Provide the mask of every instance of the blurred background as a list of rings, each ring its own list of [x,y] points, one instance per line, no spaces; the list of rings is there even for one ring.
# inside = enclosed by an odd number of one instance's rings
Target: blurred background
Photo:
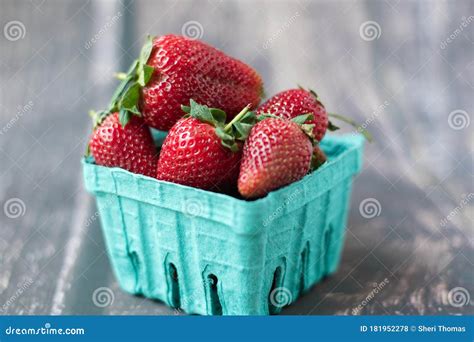
[[[125,70],[136,56],[147,34],[176,33],[198,38],[251,65],[263,76],[267,96],[299,84],[316,90],[329,111],[345,114],[363,123],[374,134],[375,142],[366,146],[364,170],[355,180],[343,256],[339,270],[284,310],[282,314],[474,314],[473,184],[474,34],[474,2],[470,0],[446,1],[429,0],[245,1],[202,0],[198,1],[116,1],[2,0],[0,14],[0,293],[0,314],[182,314],[158,302],[128,295],[118,288],[107,258],[94,200],[84,189],[80,162],[92,126],[86,111],[105,107],[117,83],[113,76],[114,71]]]

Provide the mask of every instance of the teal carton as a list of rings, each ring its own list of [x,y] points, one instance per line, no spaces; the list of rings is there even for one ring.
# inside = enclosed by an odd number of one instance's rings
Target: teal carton
[[[96,198],[109,257],[120,286],[127,292],[161,300],[171,307],[181,308],[184,312],[206,315],[258,315],[275,314],[295,300],[324,276],[336,271],[342,250],[353,176],[362,168],[363,137],[357,135],[327,136],[320,144],[330,160],[317,170],[299,181],[269,194],[265,197],[254,201],[246,201],[226,195],[166,182],[128,172],[119,168],[105,168],[83,160],[84,175],[86,187]]]

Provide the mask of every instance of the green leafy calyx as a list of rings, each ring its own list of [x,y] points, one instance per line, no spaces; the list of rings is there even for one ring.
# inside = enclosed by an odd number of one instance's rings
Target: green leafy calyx
[[[310,124],[306,122],[313,120],[314,120],[314,116],[310,113],[306,113],[295,117],[290,120],[291,121],[297,124],[301,129],[308,137],[314,145],[316,142],[314,136],[313,130],[315,126],[314,124]],[[262,121],[266,119],[271,118],[282,120],[286,120],[285,118],[279,117],[272,114],[266,113],[262,113],[257,116],[257,121]]]
[[[93,128],[96,129],[104,120],[109,114],[109,112],[105,110],[98,111],[90,110],[89,112],[89,116],[90,116],[93,122]]]
[[[310,113],[306,113],[308,114],[303,114],[295,117],[290,120],[292,121],[299,125],[302,130],[308,137],[311,141],[313,145],[316,143],[313,131],[315,126],[314,124],[310,124],[306,123],[306,122],[314,120],[314,115]]]
[[[219,108],[211,108],[207,106],[199,104],[195,101],[191,99],[190,102],[190,106],[181,106],[182,110],[189,116],[210,124],[215,127],[216,134],[221,140],[223,146],[229,149],[233,152],[237,152],[239,149],[239,141],[245,141],[249,134],[251,129],[257,121],[256,114],[248,109],[250,109],[250,105],[247,106],[228,123],[226,123],[227,114]]]
[[[119,112],[120,123],[124,126],[128,123],[132,115],[142,116],[138,108],[138,103],[140,96],[141,89],[149,82],[155,69],[147,64],[149,58],[152,50],[154,37],[149,35],[145,44],[142,48],[138,59],[134,61],[127,72],[117,74],[118,78],[122,80],[113,95],[108,108],[108,113]]]
[[[328,113],[328,116],[331,117],[335,118],[346,123],[347,123],[357,129],[357,131],[361,133],[369,142],[372,142],[373,138],[369,131],[351,119],[342,115],[333,113]],[[297,86],[301,89],[309,92],[315,99],[318,103],[324,107],[319,97],[315,91],[311,89],[306,89],[301,86]],[[331,131],[335,131],[339,129],[341,129],[330,121],[328,123],[328,130]]]

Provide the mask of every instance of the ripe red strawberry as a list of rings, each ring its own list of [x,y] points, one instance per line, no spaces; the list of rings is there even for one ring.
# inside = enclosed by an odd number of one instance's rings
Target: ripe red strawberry
[[[147,64],[153,67],[155,71],[149,83],[143,88],[140,103],[140,109],[146,121],[150,126],[162,130],[168,130],[177,120],[183,116],[180,106],[188,103],[191,98],[201,104],[222,109],[228,114],[228,119],[232,119],[245,106],[250,103],[252,107],[256,107],[260,101],[263,85],[260,76],[249,66],[200,41],[174,35],[165,35],[154,40],[150,57]]]
[[[292,89],[281,92],[270,98],[257,109],[257,114],[272,114],[287,119],[291,119],[297,116],[305,114],[312,114],[314,118],[312,121],[308,121],[309,124],[314,124],[313,134],[315,139],[319,142],[323,138],[328,127],[328,115],[324,106],[318,99],[314,92],[303,90],[305,89]]]
[[[209,190],[222,190],[232,184],[236,185],[238,176],[241,156],[240,146],[255,120],[255,113],[248,112],[248,106],[230,123],[225,125],[226,114],[222,111],[197,104],[191,100],[191,106],[182,108],[190,114],[179,120],[170,130],[162,146],[158,162],[157,179]]]
[[[258,123],[252,128],[243,148],[243,153],[238,182],[238,188],[241,195],[246,198],[255,198],[263,196],[269,192],[296,181],[304,177],[309,172],[313,146],[312,142],[297,123],[284,119],[269,117]]]
[[[132,116],[127,124],[123,127],[119,121],[119,113],[108,114],[104,112],[100,112],[95,118],[98,125],[95,128],[89,142],[89,149],[95,160],[96,164],[109,167],[120,167],[134,173],[155,177],[156,172],[157,154],[149,128],[144,123],[142,119],[136,116]]]
[[[227,113],[227,118],[231,119],[244,107],[249,103],[252,109],[258,106],[263,92],[263,85],[261,77],[249,66],[200,41],[174,35],[166,35],[158,38],[149,37],[140,54],[140,58],[133,64],[127,74],[122,74],[123,81],[117,90],[111,102],[109,110],[114,112],[125,108],[132,114],[141,114],[148,125],[160,130],[169,130],[183,115],[181,106],[189,103],[190,99],[207,106],[219,108]]]
[[[347,123],[354,127],[365,136],[368,141],[372,141],[372,135],[364,128],[351,119],[341,115],[327,112],[324,106],[319,99],[318,95],[313,90],[306,90],[302,88],[292,89],[281,92],[272,97],[262,104],[257,110],[257,114],[270,114],[287,119],[291,119],[297,116],[305,114],[313,114],[314,120],[307,123],[314,124],[313,135],[315,140],[321,141],[327,130],[334,131],[340,128],[329,122],[328,117],[332,117]]]

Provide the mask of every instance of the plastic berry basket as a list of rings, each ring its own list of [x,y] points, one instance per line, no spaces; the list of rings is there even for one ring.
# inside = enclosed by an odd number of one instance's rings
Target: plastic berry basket
[[[257,200],[247,201],[226,195],[166,182],[131,173],[123,169],[98,166],[89,161],[83,160],[84,175],[86,187],[96,198],[109,257],[121,288],[128,292],[160,300],[172,307],[178,307],[188,313],[207,315],[262,315],[278,313],[282,307],[291,303],[323,277],[336,271],[342,250],[353,177],[362,168],[363,138],[358,135],[333,136],[329,135],[320,144],[330,160],[317,170],[301,180]]]

